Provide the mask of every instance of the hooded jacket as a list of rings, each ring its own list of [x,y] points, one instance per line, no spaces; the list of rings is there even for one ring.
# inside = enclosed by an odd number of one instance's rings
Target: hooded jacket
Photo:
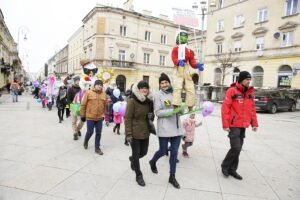
[[[68,89],[67,96],[69,106],[73,101],[75,97],[76,94],[81,90],[79,86],[73,85],[72,86],[72,87]]]
[[[254,100],[253,93],[256,90],[252,87],[248,87],[246,90],[243,86],[236,82],[236,83],[231,84],[231,87],[227,90],[222,107],[222,120],[223,128],[235,127],[242,128],[246,128],[250,125],[253,127],[258,127],[258,125],[256,113],[256,108]]]
[[[136,139],[145,139],[149,138],[150,133],[149,129],[147,116],[149,112],[153,112],[153,108],[151,107],[153,99],[153,97],[150,91],[146,98],[139,90],[136,83],[132,88],[132,98],[129,99],[127,103],[126,109],[125,122],[125,132],[126,136],[131,136]]]

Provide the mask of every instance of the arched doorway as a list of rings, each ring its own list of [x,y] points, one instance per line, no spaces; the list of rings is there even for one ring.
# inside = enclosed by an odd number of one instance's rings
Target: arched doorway
[[[123,75],[118,75],[116,79],[116,83],[119,88],[121,92],[125,92],[126,88],[126,77]]]
[[[236,82],[237,82],[239,77],[240,70],[236,67],[235,67],[233,71],[233,80],[231,81]]]
[[[264,71],[262,67],[261,66],[257,66],[253,68],[253,72],[252,85],[255,87],[262,87],[263,85],[263,79]]]
[[[292,73],[292,68],[288,65],[283,65],[279,68],[278,73],[278,87],[291,87]]]
[[[220,68],[215,68],[214,73],[215,74],[214,85],[218,86],[222,85],[222,72]]]

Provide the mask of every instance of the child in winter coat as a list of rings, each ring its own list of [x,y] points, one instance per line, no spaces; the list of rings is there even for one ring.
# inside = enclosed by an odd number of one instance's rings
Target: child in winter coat
[[[122,122],[122,117],[123,117],[119,112],[115,112],[113,113],[114,115],[114,123],[116,124],[113,129],[113,133],[114,132],[117,130],[117,134],[120,135],[120,125]]]
[[[194,140],[195,128],[198,127],[202,125],[202,122],[197,123],[195,120],[195,114],[191,114],[187,119],[185,119],[183,123],[184,135],[183,139],[185,142],[186,143],[182,144],[183,154],[184,157],[188,158],[189,156],[189,154],[187,152],[187,147],[193,146],[192,145]]]

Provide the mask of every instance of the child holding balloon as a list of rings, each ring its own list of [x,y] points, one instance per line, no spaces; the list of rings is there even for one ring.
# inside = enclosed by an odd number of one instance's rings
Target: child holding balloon
[[[188,118],[185,119],[183,123],[184,135],[183,139],[185,143],[183,145],[182,143],[183,156],[187,158],[189,157],[189,154],[187,152],[187,148],[191,146],[192,146],[194,139],[195,132],[195,128],[201,126],[202,124],[202,122],[196,122],[195,118],[195,114],[190,114]]]
[[[114,113],[113,111],[114,117],[114,121],[115,125],[113,129],[113,132],[117,131],[117,134],[120,135],[120,126],[123,121],[123,117],[125,116],[126,108],[126,102],[121,102],[119,101],[113,105],[113,107]]]

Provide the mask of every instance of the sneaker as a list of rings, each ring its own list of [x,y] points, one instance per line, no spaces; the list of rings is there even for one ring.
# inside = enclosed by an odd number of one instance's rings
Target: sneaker
[[[100,154],[98,155],[103,155],[103,153],[100,148],[95,148],[95,153]]]

